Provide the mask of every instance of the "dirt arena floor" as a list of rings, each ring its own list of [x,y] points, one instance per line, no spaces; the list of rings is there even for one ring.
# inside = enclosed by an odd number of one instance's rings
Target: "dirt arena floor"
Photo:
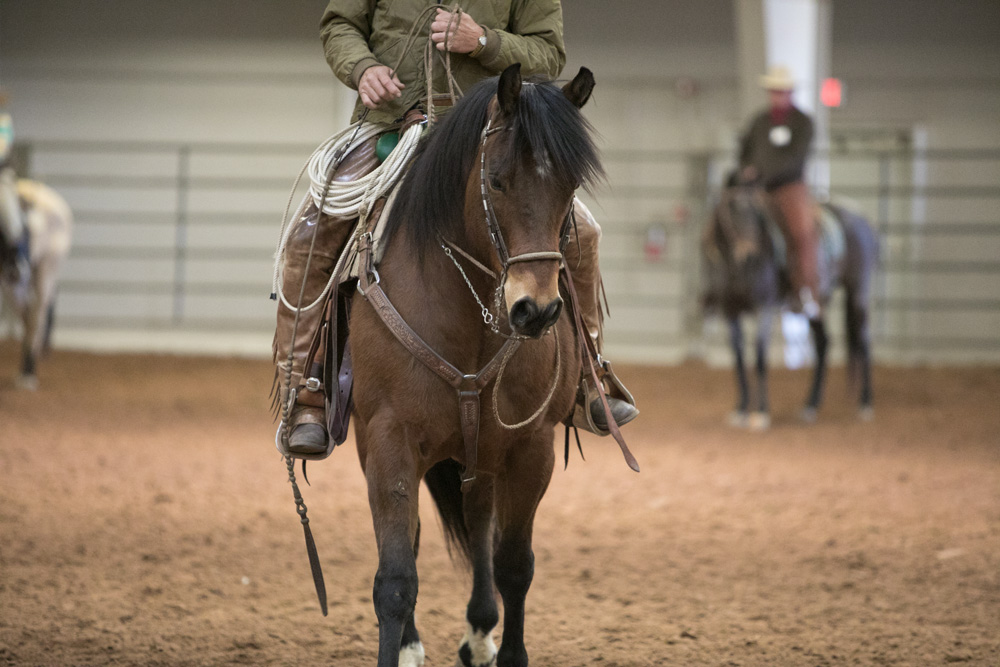
[[[612,441],[585,437],[585,462],[574,452],[568,470],[557,469],[535,525],[536,576],[528,599],[527,644],[534,666],[767,665],[1000,665],[1000,369],[877,369],[877,419],[859,424],[845,396],[843,372],[834,371],[820,424],[804,428],[793,419],[807,383],[803,373],[778,372],[773,380],[774,427],[765,434],[741,432],[723,425],[733,389],[729,373],[692,364],[668,369],[624,368],[623,374],[640,399],[644,416],[625,430],[644,472],[629,472]],[[378,630],[371,600],[375,547],[362,476],[351,443],[310,469],[312,486],[303,489],[328,580],[330,617],[319,613],[283,462],[273,448],[273,428],[268,412],[269,364],[257,361],[57,353],[42,365],[42,389],[28,394],[13,389],[14,349],[8,342],[0,354],[0,665],[374,665]],[[422,491],[424,529],[418,619],[430,667],[454,664],[470,577],[449,561],[428,495]]]

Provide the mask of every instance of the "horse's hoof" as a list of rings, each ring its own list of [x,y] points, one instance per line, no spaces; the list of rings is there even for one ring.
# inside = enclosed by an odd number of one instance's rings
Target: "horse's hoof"
[[[818,413],[816,408],[808,407],[804,408],[800,414],[800,419],[803,423],[808,424],[815,424],[817,420]]]
[[[748,425],[748,415],[746,412],[738,411],[733,411],[728,414],[726,418],[726,425],[736,428],[746,428]]]
[[[769,414],[764,412],[754,412],[749,417],[747,425],[750,431],[761,432],[768,430],[771,422]]]
[[[418,641],[402,647],[399,657],[398,667],[420,667],[424,664],[425,656],[424,646]]]
[[[37,391],[39,384],[37,376],[33,375],[21,375],[17,381],[17,388],[30,391]]]
[[[859,420],[863,422],[869,422],[873,421],[874,417],[874,410],[872,406],[865,406],[860,408],[857,415]]]
[[[466,634],[460,646],[458,665],[465,667],[493,667],[496,663],[498,651],[492,636],[492,632],[486,633],[474,630],[471,625],[468,625]]]

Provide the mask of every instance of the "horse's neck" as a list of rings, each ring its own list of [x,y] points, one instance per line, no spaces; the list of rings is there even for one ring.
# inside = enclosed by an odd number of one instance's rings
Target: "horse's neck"
[[[395,306],[409,326],[440,354],[467,372],[475,372],[471,367],[492,347],[486,337],[499,338],[491,333],[483,318],[483,314],[461,272],[437,245],[428,246],[422,259],[416,249],[402,236],[387,249],[379,269],[385,290]],[[458,258],[469,281],[485,306],[494,311],[495,284],[490,277]]]

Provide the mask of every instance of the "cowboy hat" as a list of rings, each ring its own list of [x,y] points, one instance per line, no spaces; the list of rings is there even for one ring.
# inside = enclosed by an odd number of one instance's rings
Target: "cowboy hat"
[[[760,77],[760,83],[761,87],[767,90],[782,91],[792,91],[795,87],[795,82],[788,68],[784,66],[777,65],[769,68],[766,74]]]

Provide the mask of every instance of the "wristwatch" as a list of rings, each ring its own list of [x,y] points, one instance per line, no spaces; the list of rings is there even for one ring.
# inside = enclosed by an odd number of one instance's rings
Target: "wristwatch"
[[[478,39],[478,44],[469,54],[470,57],[475,57],[485,48],[487,44],[487,40],[486,29],[479,26],[483,29],[483,33]]]

